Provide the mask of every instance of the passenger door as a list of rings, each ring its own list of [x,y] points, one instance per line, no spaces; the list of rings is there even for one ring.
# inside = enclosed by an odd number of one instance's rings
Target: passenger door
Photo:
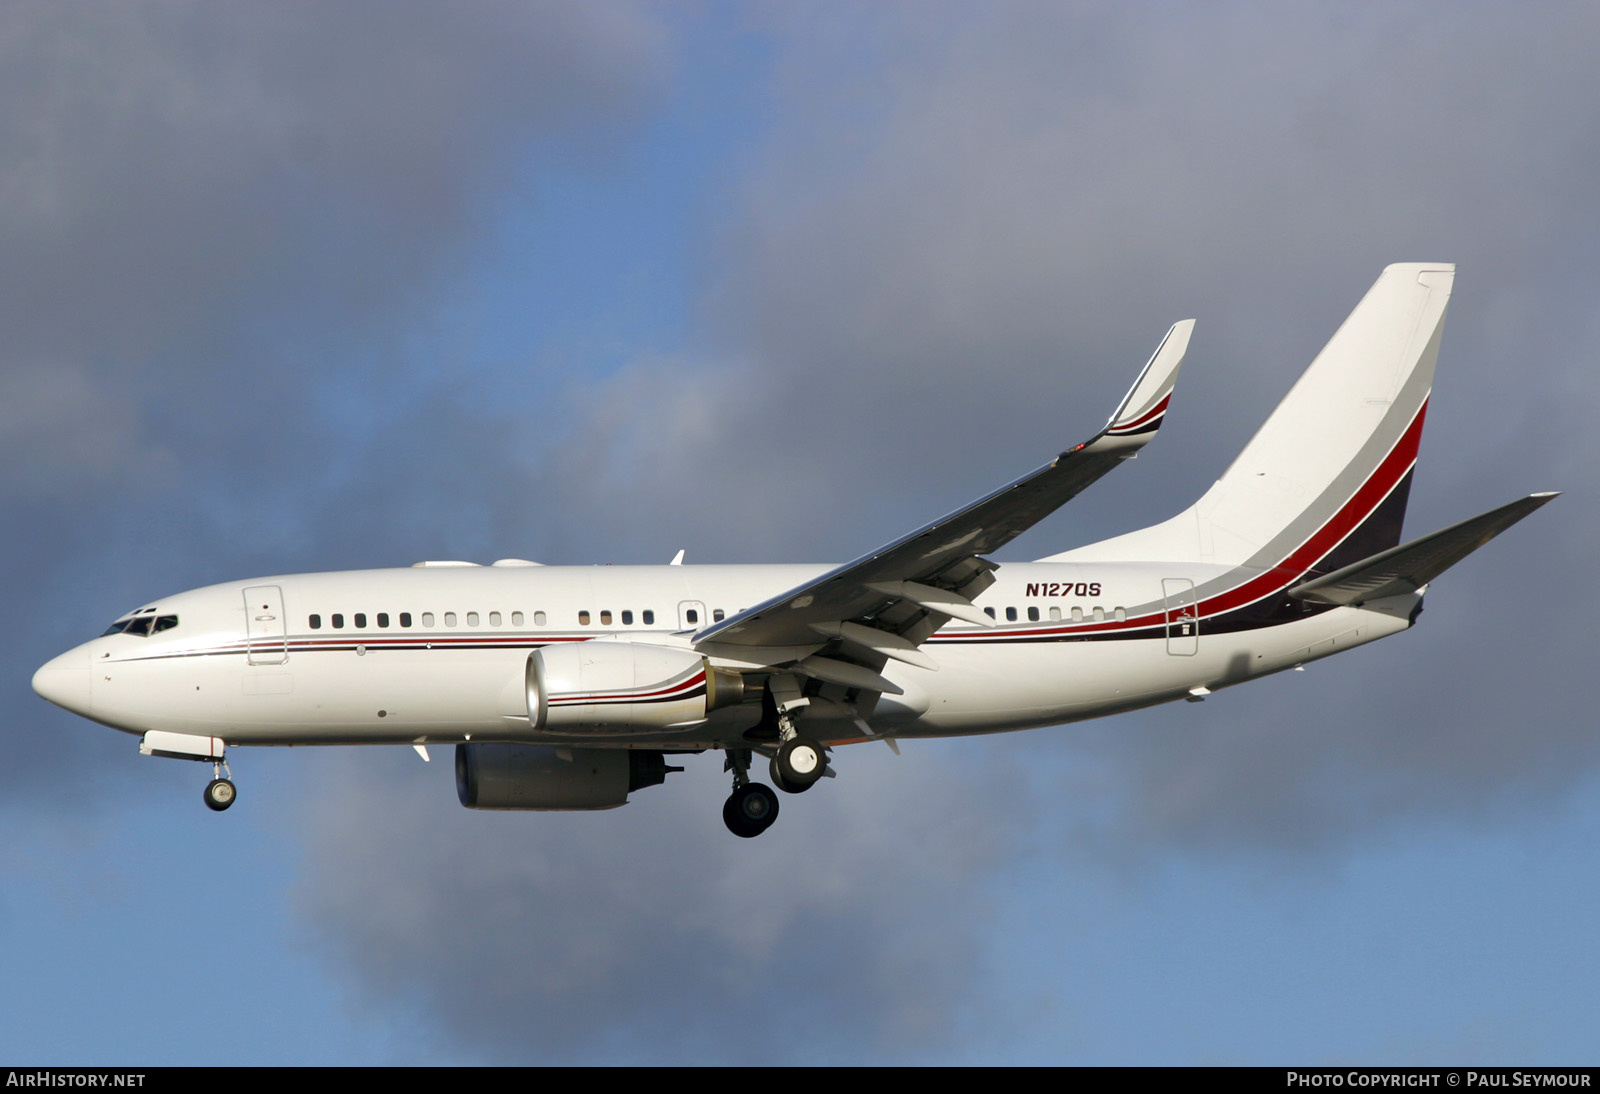
[[[248,654],[248,663],[254,665],[270,665],[283,664],[287,659],[286,622],[281,588],[275,585],[247,587],[242,591],[244,596]]]

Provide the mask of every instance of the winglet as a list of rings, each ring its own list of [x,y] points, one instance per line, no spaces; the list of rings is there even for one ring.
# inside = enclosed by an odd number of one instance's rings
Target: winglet
[[[1165,415],[1173,388],[1194,327],[1194,319],[1179,321],[1172,326],[1109,421],[1104,431],[1105,435],[1119,437],[1141,436],[1141,444],[1159,428]]]

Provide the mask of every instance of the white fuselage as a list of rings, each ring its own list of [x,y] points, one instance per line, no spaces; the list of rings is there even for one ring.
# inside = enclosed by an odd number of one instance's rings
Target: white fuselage
[[[282,576],[213,586],[165,598],[151,607],[178,622],[157,634],[108,634],[67,652],[41,669],[35,683],[55,701],[114,728],[141,735],[152,730],[219,737],[231,745],[426,743],[513,741],[679,749],[730,747],[761,717],[751,702],[717,710],[693,724],[661,730],[532,730],[523,670],[532,649],[604,638],[688,649],[695,630],[805,582],[826,568],[813,566],[445,566]],[[1005,564],[975,604],[995,615],[993,629],[952,621],[923,645],[936,670],[889,660],[881,673],[903,692],[883,695],[866,719],[876,733],[905,737],[968,734],[1059,724],[1186,697],[1294,666],[1407,628],[1419,596],[1318,611],[1302,618],[1210,632],[1203,605],[1198,621],[1181,592],[1223,576],[1222,567],[1082,562]],[[863,739],[861,731],[837,720],[823,731],[829,744]],[[740,667],[737,648],[719,648],[708,655],[712,665]]]
[[[222,774],[228,745],[454,744],[457,792],[464,807],[486,809],[593,809],[619,807],[631,792],[665,780],[668,753],[722,749],[733,786],[722,819],[737,837],[758,836],[778,815],[778,791],[799,795],[830,773],[828,747],[865,739],[974,734],[1055,725],[1184,698],[1190,699],[1403,631],[1415,620],[1429,581],[1554,496],[1538,493],[1406,544],[1400,537],[1454,274],[1449,264],[1414,263],[1389,266],[1236,459],[1199,500],[1167,521],[1030,563],[996,564],[991,556],[1142,448],[1165,421],[1193,321],[1175,323],[1101,431],[1005,486],[840,566],[539,566],[518,560],[264,578],[181,593],[118,619],[104,635],[42,666],[33,687],[57,705],[141,737],[140,752],[212,762],[205,803],[218,812],[234,803],[237,788]],[[766,763],[773,788],[751,778],[756,755]]]

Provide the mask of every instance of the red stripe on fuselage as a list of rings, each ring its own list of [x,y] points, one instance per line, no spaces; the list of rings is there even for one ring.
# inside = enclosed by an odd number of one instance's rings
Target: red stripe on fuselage
[[[1207,599],[1197,607],[1201,620],[1240,608],[1282,591],[1297,581],[1365,521],[1390,494],[1415,464],[1428,403],[1426,398],[1404,434],[1353,496],[1328,520],[1278,564],[1235,587]],[[1167,624],[1166,612],[1145,614],[1126,620],[1062,627],[936,635],[929,641],[1004,641],[1037,637],[1089,635],[1163,626]]]
[[[1336,514],[1280,563],[1240,586],[1211,598],[1200,605],[1201,618],[1238,608],[1279,592],[1303,577],[1314,564],[1326,556],[1367,519],[1399,484],[1414,465],[1417,458],[1428,401],[1424,400],[1407,430],[1374,472]]]

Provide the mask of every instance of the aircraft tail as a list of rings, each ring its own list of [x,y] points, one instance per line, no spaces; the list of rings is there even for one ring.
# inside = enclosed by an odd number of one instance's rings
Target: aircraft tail
[[[1423,263],[1389,265],[1228,470],[1193,507],[1163,523],[1044,560],[1188,561],[1282,571],[1328,573],[1398,545],[1454,272],[1450,264]]]

